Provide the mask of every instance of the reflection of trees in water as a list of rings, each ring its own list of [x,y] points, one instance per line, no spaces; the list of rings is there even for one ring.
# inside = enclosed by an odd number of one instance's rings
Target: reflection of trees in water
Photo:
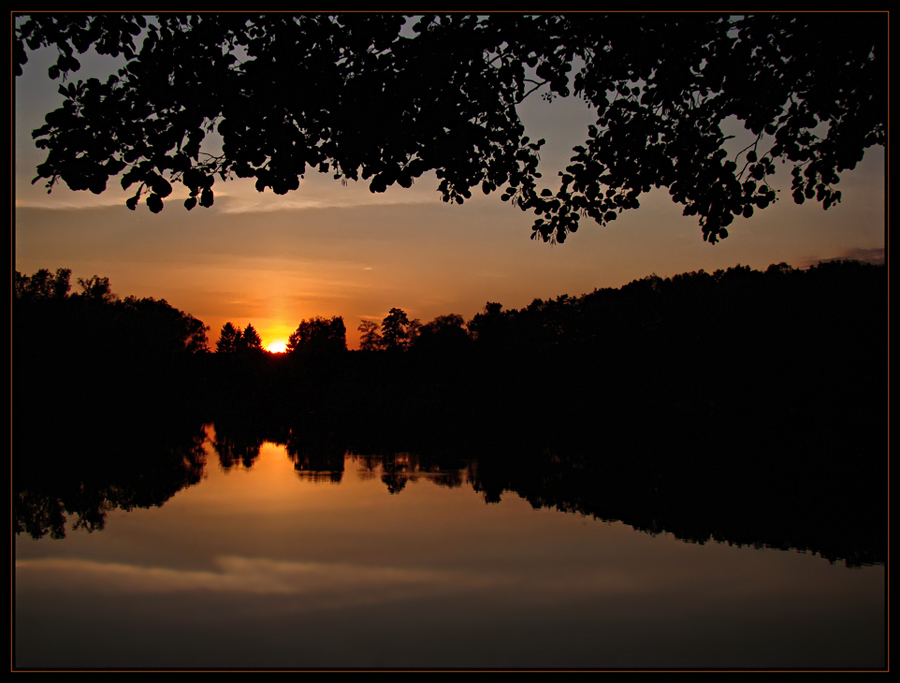
[[[351,457],[357,465],[358,476],[363,480],[375,478],[381,471],[381,480],[391,494],[400,493],[409,482],[415,483],[420,479],[425,479],[439,486],[450,488],[460,487],[465,479],[466,466],[460,464],[458,457],[453,456],[450,462],[443,461],[439,456],[420,455],[407,452],[394,452],[396,453],[365,454],[353,453]]]
[[[526,400],[518,404],[510,394],[507,412],[488,429],[475,410],[473,421],[456,424],[457,441],[446,441],[447,429],[434,428],[435,440],[422,439],[427,428],[415,429],[416,452],[374,448],[376,443],[369,438],[367,454],[351,451],[361,479],[379,477],[390,493],[401,493],[407,484],[424,478],[438,485],[459,486],[466,481],[489,503],[498,503],[506,492],[517,495],[536,508],[550,508],[606,521],[619,521],[651,535],[666,533],[691,544],[712,542],[810,552],[851,566],[884,562],[886,555],[886,500],[884,448],[879,433],[866,434],[840,426],[830,429],[814,411],[798,411],[782,416],[722,411],[715,420],[690,421],[683,413],[650,416],[626,406],[608,415],[591,414],[589,400],[573,401],[567,423],[529,421]],[[402,443],[401,430],[393,430],[390,444]]]
[[[861,443],[858,452],[847,449],[847,444],[829,444],[830,435],[807,434],[803,451],[794,444],[766,442],[766,438],[741,433],[727,424],[718,428],[684,429],[676,440],[667,435],[676,433],[673,425],[658,432],[667,436],[634,438],[635,428],[618,443],[593,444],[588,436],[581,444],[569,436],[549,449],[526,446],[474,460],[470,482],[488,503],[498,502],[504,492],[514,493],[536,508],[552,508],[605,521],[619,521],[651,535],[669,533],[683,541],[701,544],[712,541],[734,545],[810,552],[853,566],[886,561],[886,488],[884,482],[884,461]]]
[[[423,480],[454,489],[468,483],[489,503],[498,503],[505,494],[517,495],[536,508],[550,508],[606,521],[619,521],[650,534],[669,533],[686,542],[709,542],[808,551],[852,565],[883,562],[886,556],[886,491],[883,464],[872,444],[836,440],[835,431],[816,434],[813,423],[794,425],[801,437],[772,440],[772,425],[756,433],[741,431],[740,423],[722,420],[715,426],[686,427],[681,415],[654,419],[654,429],[646,429],[643,416],[630,420],[621,414],[598,419],[590,429],[574,426],[587,424],[586,415],[573,415],[573,425],[549,427],[521,418],[516,423],[511,413],[488,429],[480,419],[456,424],[457,440],[447,440],[447,429],[421,427],[410,440],[416,450],[397,449],[405,439],[402,430],[387,430],[391,436],[380,449],[377,439],[358,440],[349,421],[343,430],[332,424],[305,422],[302,428],[271,422],[225,423],[209,436],[219,455],[237,463],[238,444],[281,443],[299,476],[309,481],[339,483],[348,465],[363,479],[379,478],[391,494],[401,494],[407,485]],[[180,426],[174,421],[122,421],[102,424],[71,421],[47,429],[44,425],[19,425],[15,454],[14,515],[17,533],[60,538],[71,528],[102,529],[109,511],[161,505],[178,490],[198,482],[203,474],[205,432],[198,426]]]
[[[201,481],[205,465],[205,433],[200,425],[181,425],[169,420],[146,424],[137,416],[132,420],[93,424],[83,421],[42,421],[40,425],[28,425],[24,419],[17,420],[18,434],[14,451],[13,516],[17,534],[26,533],[34,538],[65,538],[67,522],[72,529],[100,530],[104,528],[107,515],[110,511],[160,506],[180,490]]]
[[[289,441],[287,445],[288,456],[293,464],[295,472],[303,479],[315,482],[323,482],[338,483],[342,480],[344,469],[344,450],[322,451],[300,447],[295,442]]]
[[[735,408],[723,403],[716,412],[697,415],[694,398],[679,407],[680,395],[664,396],[638,373],[632,395],[618,394],[621,404],[598,402],[592,388],[517,385],[469,396],[465,411],[457,400],[462,392],[445,394],[445,407],[437,397],[423,403],[418,394],[401,402],[399,392],[370,403],[373,412],[329,410],[324,400],[295,420],[248,419],[243,434],[257,433],[256,439],[284,444],[299,476],[314,482],[342,481],[345,453],[360,479],[379,479],[391,494],[400,494],[410,485],[425,479],[438,486],[458,487],[468,482],[489,503],[498,503],[505,494],[518,495],[536,508],[546,507],[608,521],[620,521],[649,534],[669,533],[686,542],[725,542],[739,545],[804,550],[853,565],[884,561],[885,553],[886,493],[884,483],[883,439],[875,429],[882,421],[879,414],[850,426],[834,411],[822,415],[820,403],[791,402],[793,394],[786,386],[761,409],[730,394]],[[533,419],[532,407],[541,396],[555,395],[566,389],[564,419]]]
[[[250,469],[259,456],[261,447],[266,442],[283,446],[299,477],[309,481],[339,483],[343,475],[346,447],[336,439],[332,430],[321,428],[311,428],[304,422],[304,426],[286,427],[284,423],[270,416],[229,414],[216,421],[212,443],[219,456],[220,464],[226,471],[238,465]]]
[[[304,480],[320,483],[339,483],[343,477],[346,448],[331,429],[298,429],[290,429],[285,445],[288,457],[293,464],[295,472]]]
[[[212,444],[219,457],[219,461],[222,468],[227,471],[238,465],[248,469],[252,467],[255,461],[259,456],[263,441],[260,437],[243,433],[230,434],[226,431],[227,427],[217,424]]]

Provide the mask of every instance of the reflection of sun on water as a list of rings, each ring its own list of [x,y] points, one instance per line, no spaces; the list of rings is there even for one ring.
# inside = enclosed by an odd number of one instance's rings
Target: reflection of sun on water
[[[285,353],[287,344],[285,341],[273,341],[266,344],[266,350],[272,353]]]

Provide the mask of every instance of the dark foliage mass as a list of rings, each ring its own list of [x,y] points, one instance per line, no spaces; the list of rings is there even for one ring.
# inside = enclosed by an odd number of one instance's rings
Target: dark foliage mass
[[[299,354],[314,354],[312,355],[339,353],[347,350],[346,335],[346,329],[342,317],[336,316],[329,319],[318,317],[301,321],[294,333],[290,335],[286,349],[288,353]]]
[[[233,325],[231,322],[226,322],[220,333],[220,337],[216,344],[216,351],[219,353],[246,353],[263,352],[262,339],[252,324],[248,324],[246,328],[242,329]]]
[[[123,300],[113,293],[108,278],[95,276],[85,280],[79,278],[80,293],[70,293],[70,269],[58,269],[54,275],[44,268],[29,276],[16,272],[14,278],[14,330],[23,336],[15,349],[21,353],[31,353],[37,347],[48,353],[71,353],[73,349],[90,352],[94,355],[100,350],[113,355],[126,354],[145,357],[201,352],[207,349],[207,327],[192,316],[173,307],[164,300],[129,296]]]
[[[127,205],[134,210],[142,196],[152,212],[160,212],[176,181],[189,188],[188,209],[213,205],[215,178],[256,178],[256,188],[282,194],[297,189],[304,174],[318,170],[343,180],[366,180],[374,193],[396,184],[406,188],[426,172],[436,172],[444,201],[464,202],[477,188],[487,193],[502,189],[502,198],[536,214],[533,237],[562,242],[584,216],[604,225],[640,203],[640,197],[654,187],[666,188],[687,215],[697,215],[706,241],[723,239],[733,219],[767,207],[778,197],[769,182],[779,162],[791,165],[794,201],[818,200],[826,208],[839,201],[838,178],[862,159],[866,148],[885,143],[887,108],[887,13],[721,14],[431,15],[411,18],[398,14],[203,14],[199,15],[37,14],[17,18],[13,46],[15,73],[22,74],[29,51],[50,45],[60,52],[49,73],[65,100],[33,134],[39,147],[49,152],[34,178],[100,194],[119,173],[123,188],[138,188]],[[516,108],[527,96],[539,94],[548,99],[575,94],[586,101],[597,117],[554,186],[544,184],[537,166],[543,141],[528,139]],[[124,66],[105,80],[67,81],[81,67],[77,55],[90,49],[124,59]],[[749,138],[743,149],[732,149],[721,124],[729,120],[742,122]],[[213,132],[221,137],[222,154],[206,154],[201,143]]]
[[[14,404],[16,410],[26,414],[32,411],[43,413],[49,409],[51,396],[56,410],[66,410],[70,403],[83,410],[103,412],[110,405],[149,405],[163,401],[175,406],[188,399],[192,392],[180,392],[192,374],[190,359],[207,351],[207,328],[201,321],[161,300],[131,296],[121,299],[112,292],[108,278],[94,276],[86,280],[79,278],[80,293],[70,293],[71,270],[59,268],[54,275],[43,269],[30,276],[16,272],[14,278],[12,345]]]

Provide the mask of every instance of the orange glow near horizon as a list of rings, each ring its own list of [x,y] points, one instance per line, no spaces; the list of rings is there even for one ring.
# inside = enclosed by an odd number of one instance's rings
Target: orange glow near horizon
[[[43,269],[71,268],[74,292],[79,278],[107,277],[117,295],[160,298],[209,326],[208,345],[213,351],[225,322],[244,328],[252,321],[267,350],[278,352],[303,319],[343,317],[349,349],[359,349],[359,323],[366,319],[378,324],[395,306],[424,324],[440,315],[459,314],[469,321],[489,302],[500,302],[505,310],[526,308],[534,299],[549,300],[566,294],[575,298],[598,288],[618,288],[652,273],[664,278],[702,269],[709,273],[741,264],[761,271],[781,261],[802,269],[825,259],[882,257],[886,246],[885,148],[871,146],[857,167],[841,175],[842,202],[825,211],[809,202],[799,206],[790,199],[791,175],[785,167],[771,181],[782,191],[782,200],[748,218],[739,217],[729,228],[729,238],[714,246],[703,240],[697,216],[683,216],[683,209],[663,187],[641,195],[639,208],[622,213],[613,224],[601,227],[588,219],[565,243],[552,245],[530,239],[535,217],[499,199],[500,189],[489,197],[478,191],[462,205],[441,202],[435,172],[423,175],[408,189],[396,185],[373,195],[366,182],[341,184],[330,173],[308,172],[297,191],[284,196],[257,192],[253,178],[235,179],[217,187],[215,206],[189,212],[175,205],[189,192],[177,182],[164,214],[158,217],[143,206],[134,212],[122,207],[126,192],[112,183],[104,195],[72,190],[62,183],[49,194],[42,183],[31,184],[35,168],[46,161],[46,151],[35,147],[31,133],[59,103],[58,83],[45,76],[57,58],[50,49],[30,52],[28,67],[16,80],[15,221],[15,270],[29,275]],[[576,96],[549,101],[528,97],[520,111],[530,138],[547,140],[539,169],[548,180],[570,165],[573,147],[584,143],[587,126],[596,124],[596,113]],[[732,145],[750,143],[754,135],[729,120]]]
[[[271,353],[284,353],[286,350],[287,342],[281,340],[278,340],[267,343],[265,349]]]

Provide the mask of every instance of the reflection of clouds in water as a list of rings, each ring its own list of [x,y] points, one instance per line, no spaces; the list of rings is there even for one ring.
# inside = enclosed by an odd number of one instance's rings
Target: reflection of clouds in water
[[[19,591],[38,590],[38,586],[55,585],[68,592],[75,591],[84,594],[120,595],[225,594],[239,596],[302,598],[303,609],[318,609],[382,603],[396,600],[417,599],[488,589],[495,595],[505,593],[517,602],[544,603],[565,602],[574,598],[633,595],[647,592],[647,580],[620,571],[591,569],[551,578],[535,567],[535,573],[514,575],[500,569],[481,573],[366,566],[350,564],[282,561],[237,557],[216,558],[219,571],[187,570],[53,558],[18,561],[16,567]]]
[[[39,586],[55,585],[84,593],[119,594],[168,594],[180,592],[212,592],[266,596],[278,595],[303,597],[305,606],[310,608],[333,607],[367,603],[376,603],[399,598],[423,597],[487,586],[488,581],[463,573],[340,564],[290,562],[236,557],[225,557],[215,560],[221,571],[194,571],[54,558],[18,561],[16,565],[18,590]]]

